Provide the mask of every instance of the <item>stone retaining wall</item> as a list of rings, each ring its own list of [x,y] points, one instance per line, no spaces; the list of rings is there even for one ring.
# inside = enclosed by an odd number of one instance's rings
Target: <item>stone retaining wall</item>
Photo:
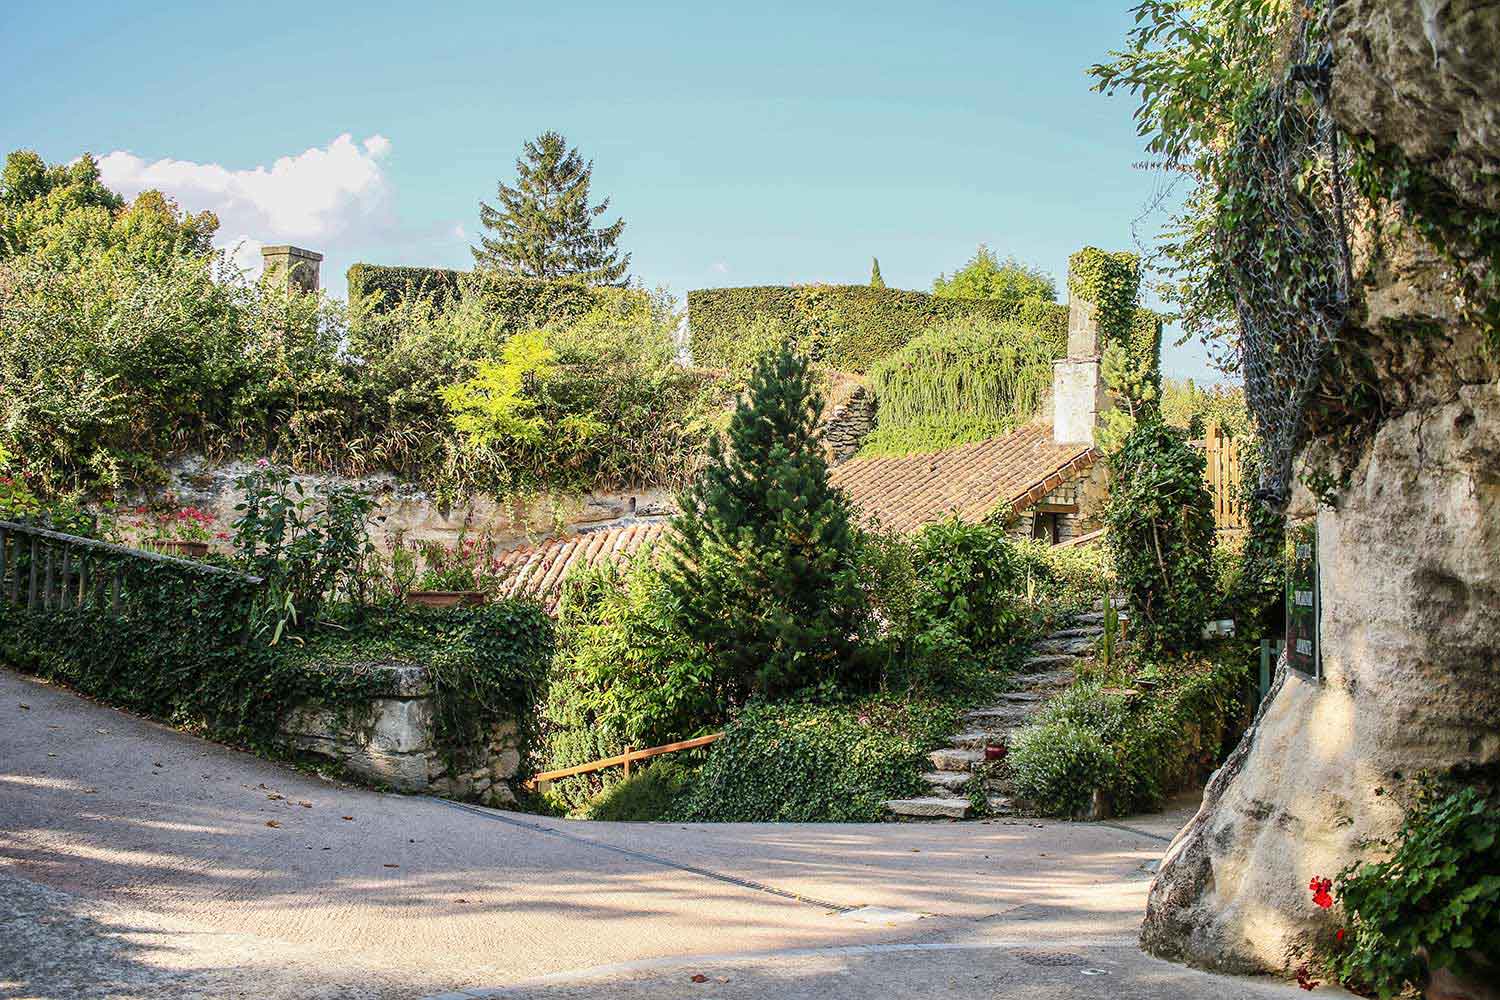
[[[876,419],[876,400],[862,385],[852,391],[847,400],[834,407],[821,428],[822,439],[834,464],[851,459],[874,428]]]
[[[521,765],[515,722],[508,721],[495,725],[473,768],[453,774],[434,740],[433,689],[425,666],[405,664],[379,664],[366,669],[390,669],[392,681],[387,691],[361,706],[332,708],[312,702],[294,709],[281,723],[278,731],[284,746],[293,752],[337,763],[355,776],[405,792],[430,794],[500,806],[515,802],[514,780]]]

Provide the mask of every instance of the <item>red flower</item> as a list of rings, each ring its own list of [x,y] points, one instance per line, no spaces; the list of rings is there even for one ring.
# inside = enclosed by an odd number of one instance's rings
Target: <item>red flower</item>
[[[1335,939],[1336,943],[1342,943],[1345,937],[1345,930],[1341,928],[1336,932]]]
[[[1332,887],[1332,880],[1327,878],[1314,876],[1310,882],[1309,887],[1313,895],[1311,900],[1321,908],[1327,909],[1333,905],[1333,899],[1329,891]]]

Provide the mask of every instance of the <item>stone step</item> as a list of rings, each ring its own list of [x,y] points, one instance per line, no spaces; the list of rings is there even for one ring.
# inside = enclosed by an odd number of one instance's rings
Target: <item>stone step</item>
[[[1076,637],[1072,638],[1050,638],[1039,641],[1032,647],[1035,652],[1041,654],[1065,654],[1075,656],[1080,656],[1092,653],[1098,642],[1098,637]]]
[[[1044,700],[1054,695],[1061,689],[1071,684],[1076,677],[1076,672],[1071,665],[1067,668],[1027,675],[1025,679],[1027,692],[1038,694],[1040,699]]]
[[[1044,637],[1044,640],[1073,639],[1088,637],[1093,638],[1103,637],[1104,631],[1102,624],[1096,625],[1069,628],[1056,631]]]
[[[932,771],[922,775],[923,780],[933,787],[949,792],[957,792],[974,779],[973,775],[967,772],[953,771]]]
[[[885,808],[894,815],[922,818],[942,818],[963,819],[969,814],[971,806],[968,798],[931,796],[907,799],[889,800],[884,803]]]
[[[928,753],[928,758],[935,769],[942,771],[969,772],[975,764],[982,762],[984,758],[983,751],[977,751],[953,748],[945,748]]]
[[[989,795],[987,799],[989,811],[992,815],[1013,815],[1016,810],[1014,800],[1010,797],[998,795]]]
[[[1077,658],[1066,654],[1042,654],[1029,657],[1021,664],[1021,672],[1025,674],[1036,674],[1071,666]]]
[[[1011,732],[1018,727],[1022,720],[1018,718],[1013,720],[1018,725],[1001,728],[989,728],[958,733],[950,737],[950,744],[961,749],[981,751],[987,746],[1005,744]]]
[[[1102,625],[1104,618],[1104,614],[1102,610],[1097,608],[1097,601],[1096,604],[1096,610],[1079,614],[1075,620],[1079,625]]]

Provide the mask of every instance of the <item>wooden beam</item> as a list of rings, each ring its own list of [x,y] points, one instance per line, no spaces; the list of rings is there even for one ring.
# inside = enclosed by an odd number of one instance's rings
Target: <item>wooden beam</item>
[[[1034,505],[1034,510],[1040,513],[1065,514],[1075,514],[1079,513],[1079,505],[1076,503],[1039,503]]]

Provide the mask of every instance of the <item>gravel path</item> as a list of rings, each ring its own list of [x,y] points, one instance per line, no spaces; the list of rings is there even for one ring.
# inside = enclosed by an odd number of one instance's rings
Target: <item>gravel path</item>
[[[1004,966],[1016,966],[1015,945],[1078,953],[1085,946],[1146,963],[1131,947],[1153,861],[1183,813],[1110,825],[1003,821],[963,824],[801,825],[703,825],[571,823],[335,785],[89,702],[65,691],[0,668],[0,998],[258,997],[419,998],[457,990],[479,990],[601,967],[604,971],[526,986],[525,997],[751,995],[746,984],[806,975],[827,988],[829,968]],[[704,955],[735,956],[733,983],[693,983],[676,963]],[[1192,973],[1151,962],[1153,981],[1183,987],[1162,996],[1204,996]],[[982,945],[973,951],[840,952],[853,946]],[[879,996],[859,991],[789,995]]]

